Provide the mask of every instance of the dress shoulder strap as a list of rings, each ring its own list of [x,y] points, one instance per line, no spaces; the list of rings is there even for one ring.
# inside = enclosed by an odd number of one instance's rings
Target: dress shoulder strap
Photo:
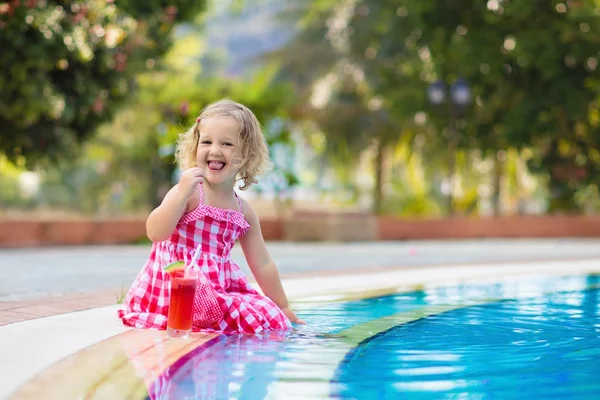
[[[199,190],[199,205],[203,205],[204,203],[204,197],[203,184],[201,183],[198,184]]]
[[[243,204],[240,197],[239,197],[237,193],[235,193],[236,198],[238,203],[239,208],[239,212],[242,213],[243,213]]]

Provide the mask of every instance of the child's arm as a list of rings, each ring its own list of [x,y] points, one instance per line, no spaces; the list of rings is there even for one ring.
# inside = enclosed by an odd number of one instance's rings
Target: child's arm
[[[169,238],[172,234],[183,213],[189,208],[199,183],[203,182],[203,171],[199,168],[190,168],[183,173],[178,184],[171,188],[161,203],[149,216],[146,222],[147,235],[149,239],[155,242],[163,241]]]
[[[245,218],[251,227],[249,230],[240,240],[241,245],[248,264],[258,284],[266,296],[270,298],[285,314],[293,323],[305,323],[290,309],[287,297],[283,288],[277,268],[265,244],[260,227],[258,216],[246,201],[243,201]]]

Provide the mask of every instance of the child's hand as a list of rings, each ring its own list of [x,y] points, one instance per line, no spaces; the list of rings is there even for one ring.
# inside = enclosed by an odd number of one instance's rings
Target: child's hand
[[[303,324],[305,324],[305,321],[304,321],[297,316],[289,307],[286,307],[281,310],[284,312],[284,313],[292,323]]]
[[[181,192],[185,199],[189,198],[194,192],[197,188],[198,184],[203,182],[204,173],[203,169],[197,167],[193,167],[188,169],[183,172],[180,178],[179,185]]]

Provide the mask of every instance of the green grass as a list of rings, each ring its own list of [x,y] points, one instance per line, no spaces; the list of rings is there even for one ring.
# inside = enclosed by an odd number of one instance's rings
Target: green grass
[[[121,287],[120,292],[116,294],[116,304],[123,304],[125,299],[126,294],[127,292],[125,288]]]

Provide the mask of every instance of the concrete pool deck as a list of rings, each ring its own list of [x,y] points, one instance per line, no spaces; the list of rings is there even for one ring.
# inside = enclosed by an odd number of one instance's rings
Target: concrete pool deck
[[[118,393],[142,393],[145,389],[144,380],[151,379],[181,355],[190,350],[190,342],[172,342],[165,348],[164,332],[132,330],[122,325],[116,316],[116,296],[107,289],[96,288],[87,293],[48,297],[25,296],[21,299],[3,302],[37,307],[37,316],[32,310],[26,320],[12,321],[0,327],[1,359],[0,398],[22,399],[35,398],[120,398]],[[400,243],[385,245],[378,243],[356,245],[361,252],[368,250],[372,268],[348,254],[349,245],[326,245],[306,257],[313,260],[320,253],[325,266],[336,263],[336,268],[304,269],[304,271],[282,271],[284,285],[291,300],[297,309],[309,308],[311,304],[406,291],[427,287],[477,281],[495,281],[518,275],[571,275],[600,273],[600,241],[554,241],[504,242],[432,243]],[[145,375],[134,369],[134,357],[123,354],[125,347],[137,354],[145,353],[143,360]],[[434,262],[419,260],[418,254],[431,248],[438,250]],[[193,346],[199,345],[212,336],[198,333],[193,339]],[[109,372],[120,369],[122,379],[103,380]],[[288,257],[301,257],[306,248],[300,244],[295,255],[288,253]],[[506,248],[519,249],[512,258],[505,255]],[[383,254],[384,261],[374,259],[373,254]],[[74,312],[66,306],[88,308]],[[0,317],[12,309],[0,308]],[[152,353],[153,349],[169,350],[160,354]],[[282,248],[274,248],[275,258]],[[398,249],[395,264],[393,248]],[[454,258],[449,255],[446,249],[451,248]],[[0,265],[5,265],[0,251]],[[414,262],[407,268],[407,259]],[[43,311],[53,313],[44,316]],[[50,297],[56,302],[53,307]],[[63,309],[55,304],[62,303]]]

